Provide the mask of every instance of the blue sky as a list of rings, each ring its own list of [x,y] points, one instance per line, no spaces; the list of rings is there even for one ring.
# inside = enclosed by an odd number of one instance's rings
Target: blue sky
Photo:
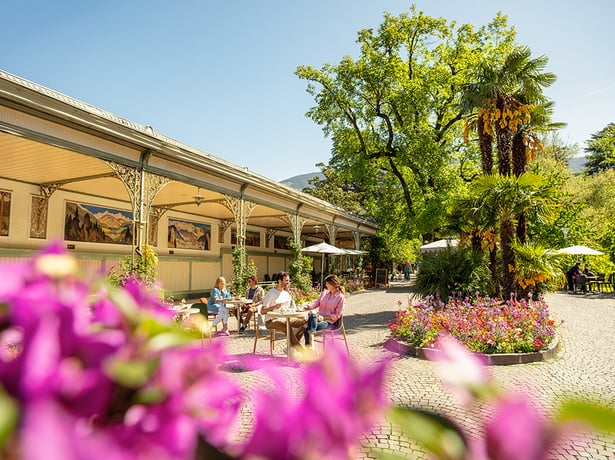
[[[329,160],[331,144],[324,136],[320,127],[304,116],[314,102],[294,73],[298,65],[322,66],[325,62],[336,64],[345,55],[357,56],[356,33],[362,28],[379,26],[384,10],[396,15],[409,10],[410,1],[386,0],[180,0],[172,2],[157,0],[107,0],[98,2],[59,0],[24,0],[2,4],[0,67],[4,70],[154,129],[168,136],[278,181],[316,170],[315,164]],[[502,10],[516,29],[518,42],[530,47],[534,56],[548,55],[548,70],[558,75],[558,81],[545,93],[556,102],[555,119],[570,124],[561,134],[563,140],[583,147],[589,136],[615,121],[615,27],[615,0],[593,0],[586,2],[567,0],[420,0],[413,3],[428,15],[481,26]]]

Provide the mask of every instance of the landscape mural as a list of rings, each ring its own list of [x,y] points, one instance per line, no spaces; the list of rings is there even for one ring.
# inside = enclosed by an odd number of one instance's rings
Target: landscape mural
[[[168,247],[172,248],[191,249],[210,250],[211,246],[211,225],[172,218],[168,218]]]
[[[132,212],[118,209],[72,202],[67,201],[66,205],[64,235],[64,239],[68,241],[78,241],[100,243],[125,244],[132,244],[133,240],[132,227]]]
[[[246,231],[245,240],[245,245],[247,246],[260,247],[260,232]],[[231,228],[231,244],[237,244],[237,233],[235,228]]]
[[[10,217],[11,197],[11,193],[6,191],[0,191],[0,236],[9,236]]]

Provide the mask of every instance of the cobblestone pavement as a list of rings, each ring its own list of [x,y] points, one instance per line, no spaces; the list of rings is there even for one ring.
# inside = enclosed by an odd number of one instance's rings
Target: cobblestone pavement
[[[615,407],[615,295],[611,293],[583,295],[572,295],[561,292],[547,295],[551,313],[558,323],[559,348],[554,358],[547,361],[529,364],[489,367],[495,378],[504,388],[536,395],[535,407],[545,415],[552,414],[561,399],[569,395],[593,399]],[[486,408],[468,412],[458,406],[442,387],[431,365],[426,361],[397,355],[383,347],[389,336],[387,322],[393,318],[400,299],[405,304],[408,297],[409,285],[395,282],[390,288],[358,292],[348,296],[344,319],[352,357],[367,365],[383,360],[390,362],[391,370],[387,385],[388,394],[394,403],[427,409],[451,416],[472,436],[481,435],[477,421]],[[378,451],[392,451],[410,458],[426,458],[420,447],[404,438],[385,420],[365,436],[363,448],[356,458],[376,458]],[[600,434],[594,434],[580,438],[571,438],[562,443],[553,454],[554,459],[615,459],[615,436]],[[213,340],[225,340],[229,352],[236,355],[251,354],[254,341],[253,332],[243,336],[233,335],[229,338],[217,338]],[[239,372],[233,374],[243,387],[251,388],[269,384],[259,371]],[[252,416],[249,406],[242,410],[241,424],[236,431],[238,438],[250,431]],[[293,380],[300,365],[291,364],[284,367],[293,388],[301,393],[300,383]],[[260,341],[256,353],[269,360],[268,341]],[[281,342],[277,342],[275,359],[286,364]]]

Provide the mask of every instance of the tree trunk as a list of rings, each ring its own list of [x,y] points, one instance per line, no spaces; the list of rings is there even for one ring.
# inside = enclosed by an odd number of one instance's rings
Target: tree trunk
[[[481,154],[481,160],[482,170],[485,175],[491,175],[493,171],[493,137],[485,131],[484,126],[484,122],[482,117],[479,113],[479,116],[477,125],[478,139],[479,143],[479,147]]]
[[[514,225],[512,219],[509,218],[502,221],[500,225],[500,244],[502,256],[502,286],[503,300],[508,300],[511,294],[515,294],[515,279],[514,266],[515,262],[514,255],[511,245],[514,232]]]

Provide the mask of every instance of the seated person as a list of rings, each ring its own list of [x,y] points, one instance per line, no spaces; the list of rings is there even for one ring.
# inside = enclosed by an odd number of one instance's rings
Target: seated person
[[[591,270],[589,265],[587,263],[584,268],[583,272],[586,276],[591,277],[595,276],[595,275]]]
[[[287,329],[286,319],[269,317],[267,313],[279,309],[285,305],[290,305],[294,302],[290,294],[287,290],[290,282],[290,278],[288,272],[280,272],[273,276],[276,286],[268,291],[264,298],[259,312],[265,316],[265,325],[267,329],[274,329],[285,334]],[[296,348],[302,348],[300,342],[300,338],[303,334],[303,328],[306,321],[302,318],[290,318],[290,324],[293,329],[298,329],[298,333],[291,333],[289,338],[291,345]]]
[[[307,327],[304,332],[306,346],[310,344],[310,332],[314,332],[322,329],[333,328],[335,323],[341,318],[345,303],[344,291],[337,276],[335,275],[329,275],[324,279],[326,288],[317,299],[307,305],[307,310],[313,310],[318,308],[318,314],[311,312],[308,317]]]
[[[253,301],[251,304],[242,306],[242,312],[245,316],[239,329],[239,333],[244,333],[248,327],[253,314],[257,312],[263,301],[265,294],[263,288],[258,285],[258,278],[254,275],[250,275],[248,279],[249,288],[246,292],[245,297]]]
[[[582,293],[587,293],[587,287],[589,283],[585,274],[581,272],[582,273],[579,273],[575,279],[576,286],[581,289]]]
[[[212,325],[212,329],[216,327],[218,323],[222,322],[223,328],[222,330],[224,334],[229,335],[228,327],[229,311],[225,301],[231,300],[230,292],[226,288],[226,281],[224,277],[217,277],[214,288],[213,288],[207,305],[208,311],[217,312],[217,315]]]
[[[566,273],[568,284],[568,289],[569,291],[574,292],[575,288],[575,280],[578,275],[581,271],[580,265],[581,265],[580,261],[577,261]]]

